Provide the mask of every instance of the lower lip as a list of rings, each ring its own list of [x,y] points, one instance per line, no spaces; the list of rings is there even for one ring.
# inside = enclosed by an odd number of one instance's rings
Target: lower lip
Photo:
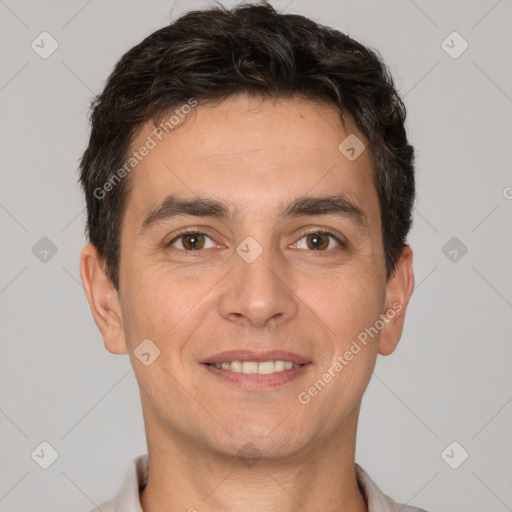
[[[210,373],[220,378],[246,389],[255,390],[262,390],[266,388],[271,388],[283,385],[292,381],[302,376],[312,363],[307,363],[295,368],[269,374],[246,374],[239,372],[234,372],[230,370],[225,370],[212,366],[206,364],[202,364]]]

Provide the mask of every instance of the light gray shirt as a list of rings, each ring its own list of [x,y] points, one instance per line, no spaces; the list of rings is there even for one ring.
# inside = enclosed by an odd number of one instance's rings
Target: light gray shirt
[[[143,512],[140,502],[139,495],[139,490],[146,486],[149,469],[149,458],[148,453],[137,457],[131,462],[123,485],[117,496],[93,509],[89,512]],[[384,494],[371,479],[367,473],[356,463],[356,477],[365,494],[368,505],[368,512],[427,512],[425,510],[397,503],[392,499]]]

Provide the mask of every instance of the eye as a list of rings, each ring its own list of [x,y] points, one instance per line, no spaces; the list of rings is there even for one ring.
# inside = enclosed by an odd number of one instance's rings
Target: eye
[[[292,247],[302,249],[316,250],[323,251],[334,248],[337,244],[342,247],[344,247],[344,243],[340,239],[334,235],[330,233],[321,231],[315,231],[307,234],[300,238]],[[330,242],[334,241],[334,245]]]
[[[322,231],[315,231],[304,235],[291,247],[295,248],[318,251],[324,251],[332,249],[338,246],[344,247],[345,245],[338,237],[331,233]],[[171,240],[167,245],[177,249],[190,252],[217,247],[212,238],[201,232],[188,232],[180,235]]]
[[[189,232],[180,235],[170,241],[167,245],[176,247],[178,249],[187,251],[191,251],[204,249],[211,248],[215,247],[215,244],[211,238],[207,235],[203,233],[199,232]],[[211,244],[209,246],[207,240],[210,240]]]

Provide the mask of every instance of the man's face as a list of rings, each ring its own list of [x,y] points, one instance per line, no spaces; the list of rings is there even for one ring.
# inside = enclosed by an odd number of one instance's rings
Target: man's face
[[[132,171],[130,192],[121,231],[119,317],[125,329],[116,334],[104,334],[106,347],[114,353],[128,351],[139,383],[147,431],[165,432],[217,452],[235,454],[249,442],[264,456],[282,456],[300,452],[332,437],[344,422],[356,421],[360,401],[371,375],[378,351],[391,353],[402,329],[391,320],[364,344],[359,341],[360,350],[339,369],[335,362],[354,346],[353,342],[392,307],[391,301],[402,293],[386,280],[378,196],[372,181],[372,162],[368,149],[351,162],[338,147],[350,133],[365,141],[353,124],[345,131],[335,110],[303,100],[259,101],[240,96],[210,107],[197,107],[189,120],[158,141],[149,122],[133,141],[133,150],[142,147],[150,135],[157,143]],[[219,208],[172,215],[171,194],[175,202],[206,199],[226,206],[226,216],[217,216]],[[161,352],[151,364],[144,365],[134,353],[144,339]],[[290,370],[278,360],[298,364]],[[316,393],[307,391],[320,379]],[[167,197],[169,208],[161,211]],[[330,369],[331,378],[321,377]],[[220,369],[212,363],[225,363]]]

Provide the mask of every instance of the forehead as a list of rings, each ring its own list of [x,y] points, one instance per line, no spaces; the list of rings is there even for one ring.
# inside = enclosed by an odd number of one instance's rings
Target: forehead
[[[379,224],[377,193],[373,184],[373,162],[366,148],[356,159],[347,158],[353,156],[352,146],[358,153],[363,148],[364,138],[350,117],[346,118],[344,127],[335,109],[320,103],[297,99],[254,100],[240,94],[213,105],[199,105],[191,110],[179,124],[173,124],[168,133],[157,131],[153,123],[146,123],[132,142],[132,151],[137,151],[145,145],[152,148],[139,161],[129,177],[131,183],[127,214],[133,222],[140,221],[146,212],[155,206],[170,193],[185,196],[217,197],[231,203],[236,211],[248,215],[268,215],[286,198],[290,200],[303,195],[329,195],[340,192],[354,201],[366,214],[371,224]],[[162,123],[170,119],[171,114],[162,118]]]

